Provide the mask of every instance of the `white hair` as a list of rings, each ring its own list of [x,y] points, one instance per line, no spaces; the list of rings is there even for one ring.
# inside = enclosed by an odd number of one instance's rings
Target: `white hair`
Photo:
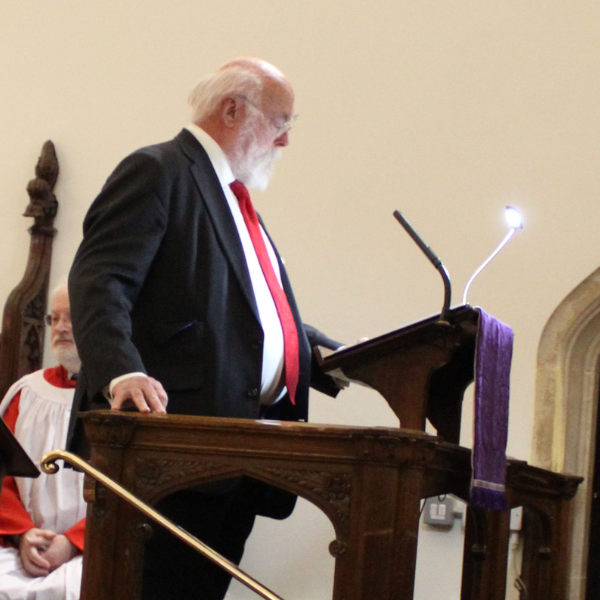
[[[234,61],[223,66],[214,72],[202,78],[190,93],[188,97],[188,102],[193,110],[192,121],[198,123],[214,113],[223,99],[229,96],[243,96],[253,103],[259,104],[263,87],[263,82],[255,65],[242,61]]]
[[[63,291],[61,290],[66,289],[68,295],[68,286],[67,277],[60,279],[58,283],[53,287],[48,296],[48,309],[51,310],[55,298],[58,292]]]

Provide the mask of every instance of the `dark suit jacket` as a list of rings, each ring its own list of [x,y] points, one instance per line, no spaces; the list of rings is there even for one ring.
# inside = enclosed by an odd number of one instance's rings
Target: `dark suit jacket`
[[[161,381],[169,396],[168,413],[249,418],[260,417],[259,392],[261,386],[263,334],[242,246],[219,181],[204,149],[190,132],[184,129],[174,140],[137,151],[122,161],[107,181],[85,218],[83,239],[68,279],[74,334],[83,365],[73,412],[107,406],[101,391],[114,377],[139,370]],[[283,285],[299,332],[300,372],[295,407],[286,398],[267,412],[267,417],[304,421],[308,414],[308,385],[334,396],[338,392],[332,381],[317,370],[311,360],[311,346],[339,347],[338,343],[302,323],[283,263],[277,254]]]

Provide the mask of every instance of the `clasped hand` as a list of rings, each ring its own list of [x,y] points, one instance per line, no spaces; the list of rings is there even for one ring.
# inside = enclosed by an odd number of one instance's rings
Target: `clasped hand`
[[[19,552],[25,571],[30,575],[36,577],[45,576],[73,558],[78,552],[77,547],[64,535],[47,530],[32,528],[21,536],[19,543]]]

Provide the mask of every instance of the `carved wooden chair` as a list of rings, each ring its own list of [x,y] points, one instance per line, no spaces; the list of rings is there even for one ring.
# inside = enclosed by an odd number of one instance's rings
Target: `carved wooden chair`
[[[30,201],[23,216],[34,217],[34,224],[30,229],[31,241],[25,272],[21,282],[14,288],[5,304],[0,341],[0,400],[4,397],[9,387],[21,377],[41,368],[43,353],[45,328],[44,319],[46,309],[53,238],[55,234],[53,223],[58,207],[58,203],[53,193],[58,174],[58,163],[52,141],[47,141],[42,148],[42,152],[35,169],[36,176],[27,186]],[[39,472],[4,423],[0,419],[0,490],[2,478],[6,475],[35,477]]]
[[[7,300],[4,308],[0,341],[0,399],[4,396],[9,387],[21,377],[41,368],[42,364],[45,332],[44,316],[46,312],[53,239],[56,232],[53,225],[58,208],[58,202],[53,192],[58,175],[59,168],[54,146],[51,141],[46,141],[34,171],[37,176],[28,183],[27,190],[30,200],[23,216],[33,217],[34,223],[29,230],[31,237],[28,259],[22,280],[13,290]]]

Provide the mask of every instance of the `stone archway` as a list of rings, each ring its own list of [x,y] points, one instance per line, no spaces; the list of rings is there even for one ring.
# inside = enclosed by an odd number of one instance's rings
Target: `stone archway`
[[[558,306],[544,327],[538,348],[531,464],[552,470],[578,475],[585,478],[573,502],[573,518],[570,543],[572,551],[569,572],[569,599],[574,600],[585,600],[585,591],[591,495],[591,477],[593,473],[594,445],[599,392],[600,352],[600,267],[578,285]]]

